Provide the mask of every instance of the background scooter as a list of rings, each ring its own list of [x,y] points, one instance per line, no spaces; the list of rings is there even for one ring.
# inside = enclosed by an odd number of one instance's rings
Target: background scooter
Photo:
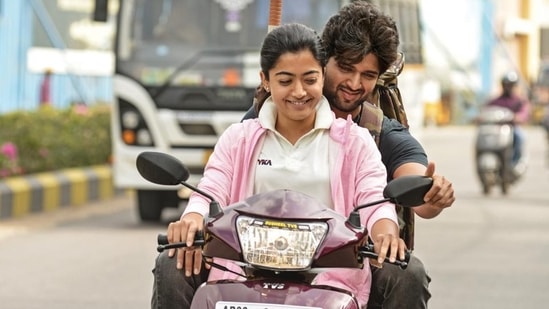
[[[493,187],[499,186],[502,194],[507,194],[512,184],[514,183],[524,174],[526,167],[525,159],[522,159],[515,167],[512,162],[513,150],[513,134],[515,128],[513,124],[514,114],[509,110],[505,108],[492,106],[482,108],[477,121],[478,126],[475,144],[476,171],[482,186],[482,190],[484,194],[490,194]]]

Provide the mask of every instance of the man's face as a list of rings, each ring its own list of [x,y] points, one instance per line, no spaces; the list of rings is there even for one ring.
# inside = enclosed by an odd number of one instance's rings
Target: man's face
[[[354,64],[348,64],[336,61],[334,57],[329,58],[326,68],[325,82],[323,89],[323,93],[329,101],[333,111],[336,113],[336,116],[345,118],[349,114],[355,116],[358,114],[360,106],[374,89],[380,73],[379,70],[378,59],[374,54],[370,53],[363,58],[361,62]]]

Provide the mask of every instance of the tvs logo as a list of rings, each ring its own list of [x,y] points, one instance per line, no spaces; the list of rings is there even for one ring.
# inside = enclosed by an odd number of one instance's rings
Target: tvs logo
[[[269,283],[265,282],[263,283],[263,287],[264,289],[277,290],[281,290],[285,289],[285,284],[283,283]]]

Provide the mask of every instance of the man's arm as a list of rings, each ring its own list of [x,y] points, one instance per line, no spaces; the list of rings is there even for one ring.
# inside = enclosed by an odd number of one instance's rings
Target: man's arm
[[[413,208],[416,214],[423,218],[432,218],[438,215],[443,209],[452,205],[455,200],[452,183],[443,176],[434,174],[435,170],[435,164],[427,162],[427,156],[421,144],[410,134],[408,130],[395,120],[385,118],[383,122],[379,146],[383,161],[387,169],[389,176],[389,180],[400,177],[410,175],[423,175],[432,177],[434,181],[431,189],[425,196],[426,203],[420,206]]]
[[[452,183],[443,176],[434,174],[435,168],[434,162],[430,162],[427,168],[422,164],[410,162],[411,163],[404,163],[397,168],[393,174],[393,178],[396,178],[409,175],[425,175],[433,178],[433,184],[430,190],[426,194],[424,199],[427,203],[413,208],[416,214],[421,217],[427,219],[435,217],[441,213],[443,209],[451,206],[455,200],[454,192]]]

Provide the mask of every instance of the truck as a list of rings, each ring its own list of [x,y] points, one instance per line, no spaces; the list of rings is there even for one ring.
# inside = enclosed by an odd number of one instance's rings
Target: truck
[[[197,184],[218,138],[229,125],[240,121],[253,102],[255,91],[260,82],[259,51],[262,41],[268,30],[270,0],[117,0],[114,53],[113,100],[111,123],[113,157],[112,162],[113,181],[116,188],[135,191],[139,218],[143,221],[159,221],[165,208],[183,207],[190,193],[184,188],[173,189],[155,185],[140,177],[135,165],[136,157],[143,151],[155,151],[169,153],[184,162],[190,173],[189,184]],[[281,23],[296,22],[305,24],[321,32],[324,24],[346,1],[322,0],[295,0],[284,2],[281,8]],[[420,51],[418,1],[377,1],[398,10],[393,16],[408,16],[405,21],[414,25],[415,30],[407,28],[406,32],[415,36],[414,48]],[[95,0],[94,20],[106,21],[111,0]],[[414,15],[403,14],[408,11]]]

